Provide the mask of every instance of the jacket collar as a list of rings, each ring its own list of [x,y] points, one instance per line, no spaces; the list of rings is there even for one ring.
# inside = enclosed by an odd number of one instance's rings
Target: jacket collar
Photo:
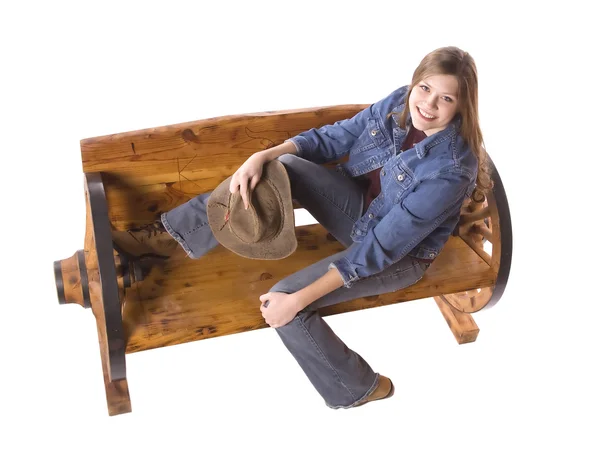
[[[447,140],[454,140],[459,132],[462,121],[462,118],[458,113],[452,121],[448,124],[446,128],[432,135],[427,137],[415,145],[415,148],[418,158],[421,159],[426,156],[430,149]]]

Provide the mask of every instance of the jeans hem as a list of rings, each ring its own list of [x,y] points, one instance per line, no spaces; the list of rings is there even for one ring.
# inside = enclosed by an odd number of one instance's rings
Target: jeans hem
[[[180,244],[189,257],[193,259],[198,259],[194,255],[192,251],[183,238],[171,227],[166,218],[166,212],[162,213],[160,218],[162,223],[169,235]]]
[[[334,406],[326,402],[325,403],[329,408],[334,409],[348,409],[353,407],[363,400],[373,392],[377,387],[379,382],[380,375],[381,374],[377,373],[376,374],[375,380],[371,386],[363,396],[355,401],[351,404],[346,406],[342,405]]]

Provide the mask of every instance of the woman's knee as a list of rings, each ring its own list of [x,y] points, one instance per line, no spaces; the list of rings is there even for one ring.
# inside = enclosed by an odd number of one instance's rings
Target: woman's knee
[[[292,154],[283,154],[277,158],[283,165],[287,172],[289,177],[293,176],[293,174],[297,174],[301,169],[301,163],[307,161]]]
[[[276,159],[284,164],[288,164],[294,162],[295,159],[299,159],[298,158],[296,155],[288,153],[280,155],[277,159],[276,157]]]
[[[277,158],[284,166],[290,178],[310,176],[316,168],[318,170],[318,165],[297,156],[293,154],[283,154]]]
[[[280,281],[275,284],[269,289],[269,292],[277,292],[291,294],[295,292],[297,290],[292,289],[289,285],[286,285],[284,281]]]

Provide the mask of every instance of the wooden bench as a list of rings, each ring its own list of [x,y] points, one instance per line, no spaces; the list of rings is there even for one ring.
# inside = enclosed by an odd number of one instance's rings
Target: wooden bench
[[[71,257],[53,263],[60,304],[75,303],[91,309],[96,318],[109,416],[131,411],[125,365],[125,354],[267,327],[258,306],[258,297],[284,277],[345,248],[319,224],[296,227],[298,247],[294,254],[284,260],[266,261],[245,259],[219,245],[197,261],[189,258],[184,251],[159,266],[147,259],[132,259],[120,252],[114,233],[150,222],[169,210],[197,195],[214,189],[229,176],[253,153],[279,144],[302,131],[351,117],[369,105],[341,105],[334,106],[227,116],[81,140],[82,165],[85,178],[86,229],[83,247]],[[512,250],[511,220],[502,183],[494,167],[495,188],[490,196],[464,203],[459,225],[438,257],[418,283],[403,290],[333,305],[319,310],[325,316],[429,297],[434,298],[458,343],[474,342],[479,330],[470,314],[497,303],[502,294],[509,275]],[[334,169],[334,162],[324,166]]]

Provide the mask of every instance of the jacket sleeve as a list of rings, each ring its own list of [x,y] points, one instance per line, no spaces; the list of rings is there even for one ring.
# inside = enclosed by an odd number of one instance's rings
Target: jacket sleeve
[[[384,98],[364,109],[351,118],[308,130],[286,140],[291,142],[295,145],[298,156],[318,164],[322,164],[339,159],[349,152],[354,144],[367,126],[369,118],[375,117],[388,110],[384,109],[401,103],[405,97],[409,87],[405,85],[395,90]]]
[[[337,268],[344,282],[344,287],[350,288],[356,280],[379,273],[402,258],[441,224],[451,214],[460,210],[464,196],[467,192],[471,182],[468,177],[452,172],[446,172],[435,178],[424,180],[399,203],[395,205],[382,219],[379,223],[369,230],[362,241],[353,243],[341,258],[331,263],[328,268]]]
[[[292,142],[296,148],[296,155],[313,162],[317,164],[321,164],[341,158],[350,150],[352,146],[366,127],[368,118],[373,115],[373,108],[375,104],[373,104],[364,109],[351,118],[335,122],[334,124],[325,125],[319,128],[312,128],[286,140]]]

